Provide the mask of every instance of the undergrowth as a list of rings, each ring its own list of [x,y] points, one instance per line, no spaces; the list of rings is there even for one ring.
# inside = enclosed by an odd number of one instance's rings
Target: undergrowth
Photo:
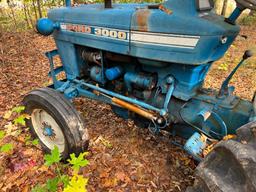
[[[47,180],[45,184],[39,184],[34,187],[31,192],[56,192],[60,186],[63,190],[63,192],[86,192],[86,187],[88,182],[88,178],[84,178],[83,175],[79,175],[78,173],[81,167],[86,167],[89,163],[89,161],[84,157],[88,155],[88,152],[80,153],[78,157],[75,156],[75,154],[70,154],[70,159],[66,160],[70,163],[66,164],[60,163],[61,159],[61,155],[57,147],[55,146],[51,153],[49,154],[44,155],[45,165],[49,167],[52,166],[55,168],[56,172],[56,177]],[[64,174],[64,170],[66,166],[71,166],[72,172],[73,172],[71,176]]]
[[[248,26],[252,26],[255,25],[256,21],[256,12],[255,14],[247,16],[244,17],[240,19],[239,24]]]
[[[44,154],[44,165],[49,168],[53,168],[55,171],[55,177],[46,180],[46,182],[42,184],[38,184],[32,188],[31,192],[55,192],[60,190],[60,189],[64,192],[86,192],[86,187],[88,182],[88,178],[84,178],[82,174],[81,176],[79,173],[80,168],[87,166],[90,162],[85,158],[88,154],[88,152],[81,153],[77,156],[73,153],[67,161],[68,163],[65,164],[61,162],[62,158],[58,148],[56,146],[52,149],[50,154]],[[5,142],[5,137],[10,136],[14,137],[18,137],[21,133],[20,127],[25,127],[26,123],[26,119],[30,119],[30,116],[24,113],[25,107],[23,106],[18,106],[8,111],[4,114],[3,118],[9,122],[4,127],[5,129],[0,130],[0,143],[1,141],[0,150],[0,154],[12,154],[15,146],[12,142]],[[31,140],[31,136],[27,136],[24,141],[25,145],[28,146],[34,145],[35,146],[39,144],[39,140],[37,139]],[[72,174],[69,175],[65,174],[66,167],[72,170]]]

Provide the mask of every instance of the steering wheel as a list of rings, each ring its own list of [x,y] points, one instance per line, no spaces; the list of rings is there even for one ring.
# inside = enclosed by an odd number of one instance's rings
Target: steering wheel
[[[256,10],[256,0],[236,0],[236,2],[239,8],[246,9],[247,8],[252,10]]]

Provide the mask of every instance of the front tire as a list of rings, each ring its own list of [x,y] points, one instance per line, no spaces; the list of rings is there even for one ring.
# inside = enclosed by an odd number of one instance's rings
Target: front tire
[[[58,147],[63,159],[67,159],[71,153],[80,154],[78,153],[82,152],[87,149],[89,141],[88,131],[85,127],[84,122],[74,107],[62,94],[52,89],[48,88],[41,88],[31,92],[23,99],[23,103],[25,107],[25,113],[30,115],[30,119],[26,120],[26,124],[30,129],[32,136],[38,138],[42,147],[44,151],[48,153],[56,146]]]

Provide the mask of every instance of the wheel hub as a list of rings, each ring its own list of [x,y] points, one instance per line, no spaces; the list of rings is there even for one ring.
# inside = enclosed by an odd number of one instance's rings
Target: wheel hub
[[[54,129],[52,129],[51,124],[50,126],[47,122],[43,122],[42,124],[43,128],[42,126],[43,133],[44,135],[50,137],[52,139],[54,139],[55,135],[56,135],[54,131]]]
[[[33,127],[37,135],[44,145],[46,145],[49,149],[53,149],[56,145],[59,148],[60,152],[63,152],[65,147],[65,138],[63,133],[61,129],[58,124],[52,116],[44,110],[42,109],[34,109],[31,115],[31,119]]]

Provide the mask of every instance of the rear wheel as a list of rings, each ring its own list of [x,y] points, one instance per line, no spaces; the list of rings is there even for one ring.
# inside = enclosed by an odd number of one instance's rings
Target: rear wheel
[[[41,88],[31,92],[24,98],[23,103],[25,107],[25,112],[30,115],[31,118],[26,121],[27,125],[30,129],[32,136],[37,137],[39,140],[45,152],[50,152],[56,145],[58,148],[62,155],[63,159],[68,158],[70,153],[78,154],[83,151],[87,149],[89,140],[87,129],[85,127],[84,122],[74,107],[63,95],[56,91],[52,89],[48,88]]]
[[[205,158],[199,165],[196,170],[196,179],[193,187],[187,189],[188,192],[251,192],[256,191],[256,122],[254,121],[243,126],[237,130],[237,140],[222,141],[216,145],[213,151],[205,157]]]

